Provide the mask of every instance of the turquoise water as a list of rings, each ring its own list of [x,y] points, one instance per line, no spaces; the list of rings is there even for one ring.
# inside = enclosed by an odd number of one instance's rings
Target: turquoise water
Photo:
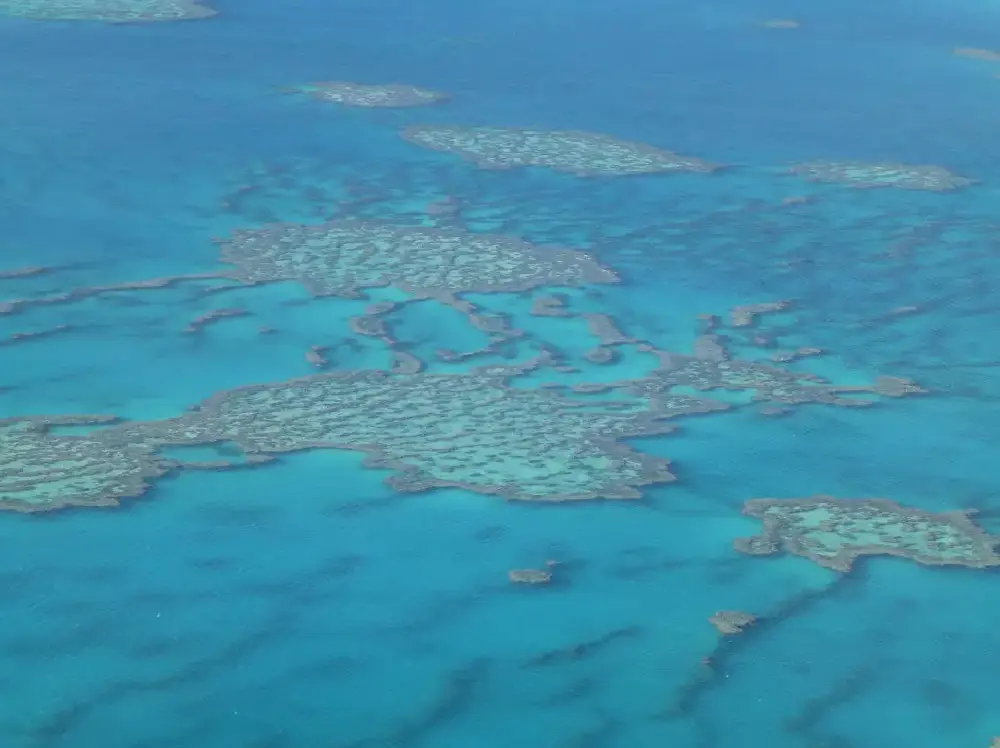
[[[479,351],[490,339],[455,310],[426,300],[387,314],[398,344],[440,374],[524,361],[543,350],[557,351],[564,371],[537,370],[511,380],[515,388],[643,379],[657,360],[628,346],[608,365],[583,358],[598,342],[581,319],[531,316],[532,299],[564,291],[573,314],[611,314],[625,334],[664,350],[691,351],[698,314],[723,315],[737,305],[790,298],[789,312],[759,319],[772,349],[730,341],[744,360],[809,345],[826,353],[788,366],[855,386],[881,375],[912,377],[932,392],[859,409],[810,404],[769,419],[752,407],[675,420],[675,433],[630,441],[637,450],[669,459],[677,482],[644,489],[642,501],[530,504],[452,489],[398,495],[358,452],[310,450],[250,468],[232,448],[180,447],[164,454],[180,462],[232,461],[237,470],[177,470],[122,506],[0,516],[0,745],[4,748],[452,748],[645,748],[744,745],[778,748],[987,747],[1000,732],[997,570],[921,566],[899,558],[867,558],[844,576],[793,555],[739,556],[731,543],[760,529],[740,508],[753,497],[882,497],[930,511],[977,509],[981,527],[1000,534],[1000,487],[994,466],[1000,422],[1000,219],[1000,154],[995,147],[1000,64],[953,56],[953,47],[997,48],[997,8],[971,2],[815,4],[726,0],[705,8],[672,2],[502,3],[219,0],[212,20],[127,26],[0,19],[0,270],[45,264],[49,274],[0,280],[0,301],[46,297],[73,289],[219,271],[216,238],[238,227],[349,216],[431,225],[424,206],[453,195],[463,228],[584,249],[622,276],[621,285],[468,296],[522,332],[487,355],[456,362],[436,359],[435,350]],[[321,345],[330,371],[389,368],[392,353],[380,339],[352,334],[348,322],[391,291],[366,299],[312,298],[295,282],[203,293],[220,281],[189,279],[160,289],[122,290],[0,316],[0,416],[100,413],[138,421],[169,418],[221,390],[315,374],[305,351]],[[583,179],[539,169],[492,172],[403,142],[396,131],[409,124],[457,124],[592,130],[733,166],[718,173]],[[782,172],[792,163],[819,159],[939,164],[980,184],[951,194],[810,184]],[[443,106],[395,110],[346,109],[276,93],[276,88],[324,79],[417,85],[452,95]],[[721,637],[706,619],[725,609],[752,611],[760,622],[739,636]],[[508,569],[540,567],[557,560],[551,586],[509,585]],[[183,332],[201,314],[226,307],[247,312]],[[797,30],[760,29],[761,21],[795,18]],[[635,402],[620,391],[574,397]],[[740,392],[717,397],[738,406]]]

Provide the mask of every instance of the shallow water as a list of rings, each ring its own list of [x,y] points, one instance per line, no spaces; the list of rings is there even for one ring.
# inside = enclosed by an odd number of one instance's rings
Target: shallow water
[[[902,558],[865,558],[843,575],[794,555],[740,556],[731,544],[761,527],[740,511],[750,497],[882,497],[932,512],[974,508],[982,528],[1000,534],[1000,486],[994,465],[1000,422],[1000,218],[1000,155],[995,146],[1000,64],[952,56],[953,47],[996,47],[997,12],[982,3],[803,4],[728,0],[703,8],[672,2],[503,3],[220,2],[213,20],[127,26],[0,19],[0,270],[45,264],[51,273],[0,280],[0,300],[36,299],[76,289],[219,271],[217,238],[236,228],[350,216],[428,226],[427,204],[451,195],[460,201],[462,227],[586,250],[622,277],[621,285],[467,296],[523,333],[476,359],[439,361],[435,350],[478,351],[490,341],[461,314],[430,299],[388,313],[393,337],[437,374],[516,363],[549,349],[572,371],[538,369],[511,380],[516,389],[646,378],[657,360],[628,345],[607,365],[584,358],[598,343],[581,318],[531,316],[533,299],[565,292],[573,314],[611,314],[624,334],[664,350],[690,352],[700,314],[722,315],[737,305],[790,298],[790,310],[758,321],[780,350],[817,345],[827,353],[787,366],[853,386],[883,375],[912,377],[931,392],[859,409],[809,403],[773,419],[750,407],[674,420],[674,433],[629,441],[636,450],[668,459],[677,482],[644,488],[642,501],[528,503],[451,488],[400,495],[355,451],[313,450],[234,470],[177,470],[122,506],[0,516],[0,746],[15,748],[284,748],[332,746],[607,748],[746,744],[781,748],[987,747],[999,732],[996,570],[922,566]],[[380,289],[363,299],[315,298],[294,282],[202,293],[220,281],[188,279],[163,288],[116,291],[0,316],[0,416],[100,413],[137,421],[168,419],[221,390],[315,374],[305,351],[322,345],[330,371],[389,368],[392,352],[379,338],[351,333],[349,319],[400,292]],[[494,172],[402,141],[400,127],[431,123],[591,130],[734,166],[718,173],[582,179],[537,168]],[[814,184],[783,173],[789,164],[816,158],[938,164],[980,183],[959,192],[933,193]],[[443,106],[395,110],[352,110],[275,92],[277,87],[327,79],[419,85],[452,94]],[[752,611],[760,621],[739,636],[721,637],[706,619],[725,609]],[[540,567],[557,560],[550,586],[509,585],[508,569]],[[164,455],[179,461],[242,460],[229,450],[178,446]],[[184,332],[198,316],[223,307],[247,312]],[[763,360],[774,351],[732,338],[735,356]],[[759,29],[760,21],[796,18],[799,29]],[[637,403],[615,392],[567,397]],[[95,427],[61,426],[55,434],[82,434]],[[714,395],[740,406],[743,392]]]

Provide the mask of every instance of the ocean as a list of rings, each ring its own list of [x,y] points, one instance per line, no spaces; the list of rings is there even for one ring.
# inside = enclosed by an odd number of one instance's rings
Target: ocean
[[[0,518],[0,747],[5,748],[559,748],[988,748],[1000,733],[998,576],[1000,399],[1000,149],[1000,21],[989,3],[722,0],[706,6],[647,0],[561,2],[209,0],[217,15],[180,22],[115,23],[30,17],[40,10],[154,6],[154,0],[2,0],[0,21],[0,497]],[[443,93],[428,105],[372,107],[325,101],[300,88],[324,80]],[[709,619],[722,611],[749,613],[751,624],[720,632]],[[767,521],[748,514],[750,499],[778,499]],[[451,144],[434,150],[401,136],[419,130]],[[770,533],[770,547],[741,553],[739,539]],[[495,163],[460,148],[473,134]],[[625,174],[617,153],[645,165]]]

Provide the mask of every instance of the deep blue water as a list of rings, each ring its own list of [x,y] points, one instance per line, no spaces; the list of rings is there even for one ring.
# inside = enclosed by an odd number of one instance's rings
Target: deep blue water
[[[985,748],[1000,731],[997,573],[872,557],[843,577],[795,556],[739,557],[731,540],[757,531],[739,509],[751,497],[880,496],[927,510],[979,509],[982,527],[1000,533],[1000,487],[995,468],[1000,419],[1000,150],[1000,64],[952,56],[953,47],[998,47],[1000,20],[988,3],[950,3],[652,2],[382,2],[221,0],[211,21],[128,26],[0,19],[0,270],[44,263],[62,268],[38,278],[0,280],[0,300],[217,268],[212,237],[269,220],[312,221],[358,183],[379,195],[364,215],[408,221],[430,200],[458,195],[467,227],[587,249],[624,278],[597,298],[574,296],[578,310],[612,313],[629,333],[671,350],[689,349],[696,316],[762,300],[795,299],[782,344],[823,346],[830,354],[802,366],[852,385],[885,374],[917,378],[932,394],[858,410],[810,405],[773,420],[746,410],[678,421],[675,435],[635,441],[635,447],[670,459],[679,481],[646,490],[643,502],[531,505],[452,490],[398,496],[353,452],[311,452],[245,471],[186,473],[117,508],[0,515],[0,745],[4,748],[459,748],[698,748],[740,744],[773,748]],[[304,349],[325,343],[338,368],[384,368],[389,354],[373,339],[349,345],[347,322],[367,301],[311,298],[293,283],[233,291],[224,303],[252,310],[253,318],[220,321],[195,339],[180,330],[215,303],[185,284],[0,315],[0,335],[76,324],[74,331],[0,348],[0,416],[100,412],[133,419],[166,418],[221,389],[309,375]],[[404,143],[396,130],[409,123],[483,124],[593,130],[736,166],[719,174],[582,180],[539,170],[493,173]],[[813,185],[779,173],[790,163],[823,158],[938,164],[981,182],[962,192],[940,194]],[[348,110],[274,93],[274,88],[325,79],[410,83],[453,95],[443,107],[390,111]],[[396,333],[418,350],[478,348],[483,336],[450,311],[418,305],[400,311]],[[476,300],[574,357],[594,343],[577,320],[532,319],[526,298],[499,295]],[[526,589],[507,585],[507,569],[563,561],[560,586]],[[705,620],[718,609],[751,610],[762,623],[739,637],[721,639]],[[247,182],[261,187],[238,213],[219,204]],[[561,381],[603,381],[606,372],[583,368]],[[757,28],[771,18],[796,18],[795,31]],[[649,364],[636,357],[615,371],[631,377]],[[813,195],[810,204],[781,209],[782,198]],[[890,309],[918,304],[918,314],[892,317]]]

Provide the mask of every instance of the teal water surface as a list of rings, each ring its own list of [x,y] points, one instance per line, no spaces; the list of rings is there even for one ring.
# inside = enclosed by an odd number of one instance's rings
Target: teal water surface
[[[641,502],[515,503],[458,489],[396,494],[358,452],[314,450],[235,470],[180,470],[122,506],[0,516],[0,748],[715,748],[987,748],[1000,731],[997,570],[922,566],[901,558],[868,558],[843,575],[796,556],[739,556],[731,542],[760,528],[740,510],[753,497],[882,497],[933,512],[975,508],[982,528],[1000,534],[1000,487],[995,468],[1000,419],[1000,150],[1000,64],[952,55],[953,47],[997,48],[1000,18],[987,3],[722,1],[707,7],[653,0],[566,2],[219,0],[211,20],[127,26],[0,19],[0,271],[43,264],[51,273],[0,280],[0,300],[34,299],[75,289],[219,270],[216,237],[273,221],[305,222],[346,215],[427,226],[426,204],[455,196],[464,228],[584,249],[620,275],[622,284],[567,291],[574,313],[611,314],[625,333],[665,350],[690,351],[698,317],[748,303],[792,299],[791,311],[760,322],[782,347],[821,346],[827,355],[790,365],[850,385],[885,375],[915,378],[930,393],[859,409],[812,404],[771,419],[750,408],[677,420],[674,434],[633,440],[635,449],[669,459],[677,482],[645,488]],[[191,279],[158,289],[125,290],[0,316],[0,417],[101,413],[137,420],[166,419],[221,390],[315,374],[305,351],[323,345],[331,371],[389,368],[392,354],[380,339],[352,334],[348,321],[395,291],[374,291],[370,299],[314,298],[294,282],[202,294],[217,281]],[[435,360],[435,350],[477,351],[490,340],[457,311],[429,300],[399,308],[387,317],[400,344],[440,374],[523,360],[551,348],[575,371],[535,371],[511,382],[516,387],[606,382],[647,376],[656,359],[633,349],[609,366],[583,358],[598,342],[579,318],[531,316],[532,299],[562,290],[543,287],[530,294],[473,294],[468,298],[525,333],[490,356],[459,363]],[[591,130],[732,166],[717,173],[582,179],[538,169],[492,172],[403,142],[400,127],[431,123]],[[819,159],[938,164],[978,183],[943,194],[811,184],[783,173],[791,163]],[[324,79],[420,85],[453,97],[434,108],[361,111],[278,94],[276,88]],[[760,622],[739,636],[721,637],[707,620],[716,610],[750,610]],[[553,585],[509,585],[508,569],[541,567],[556,560]],[[223,306],[248,312],[185,334],[192,319]],[[169,452],[171,460],[241,460],[223,449]],[[774,18],[796,19],[798,29],[762,29]]]

